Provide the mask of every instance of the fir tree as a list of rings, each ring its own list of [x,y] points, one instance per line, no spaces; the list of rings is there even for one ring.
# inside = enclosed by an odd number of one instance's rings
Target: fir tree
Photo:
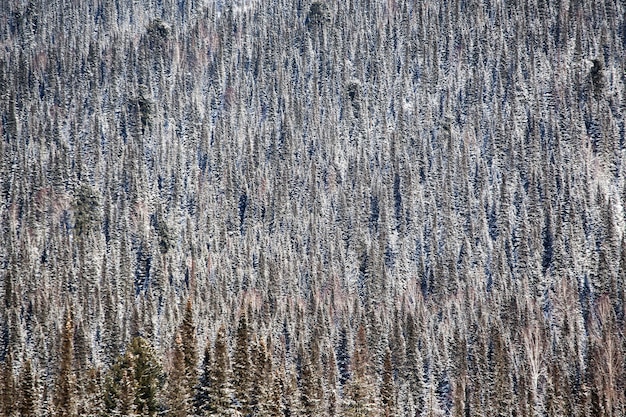
[[[395,389],[393,373],[392,355],[390,349],[387,349],[384,359],[381,392],[381,400],[383,408],[383,416],[388,417],[395,416],[396,414],[395,403],[396,405],[395,396]]]
[[[71,310],[67,308],[62,335],[60,356],[59,373],[56,384],[54,405],[56,410],[56,415],[60,417],[72,417],[76,415],[76,378],[73,371],[74,347],[73,348],[74,326]]]
[[[233,391],[231,384],[231,374],[225,326],[221,326],[218,331],[214,346],[213,354],[211,356],[211,346],[207,343],[203,363],[203,369],[201,379],[196,391],[195,401],[197,414],[201,416],[233,416],[237,414],[232,401]]]
[[[124,355],[119,356],[109,372],[105,386],[105,410],[108,415],[115,415],[119,414],[126,415],[135,413],[146,416],[154,416],[159,410],[161,405],[159,401],[160,390],[164,379],[160,362],[149,342],[141,337],[136,337],[131,341]]]
[[[302,365],[301,376],[301,392],[302,398],[301,400],[304,410],[306,416],[315,416],[319,415],[322,408],[321,401],[323,397],[321,377],[318,363],[319,359],[315,358],[316,352],[310,349],[305,352],[302,348],[299,354]]]
[[[36,380],[30,359],[25,361],[20,380],[20,391],[19,414],[23,417],[34,417],[38,415],[37,410],[37,394]]]
[[[168,403],[168,416],[175,417],[184,417],[191,413],[190,407],[191,393],[189,390],[187,375],[185,367],[185,355],[182,338],[179,332],[175,337],[172,355],[172,363],[168,381],[169,386],[167,391]]]
[[[362,323],[357,331],[352,359],[352,375],[346,389],[345,412],[346,416],[355,417],[361,417],[376,416],[379,410],[376,401],[373,376],[371,372],[371,367],[370,358],[366,335],[365,327]]]
[[[236,337],[236,341],[234,358],[233,363],[233,385],[235,396],[239,409],[244,416],[248,416],[252,412],[251,407],[251,399],[250,395],[251,385],[251,377],[250,372],[252,365],[250,358],[249,339],[250,339],[247,320],[245,313],[240,316]]]
[[[5,357],[4,363],[0,364],[1,377],[0,394],[0,410],[2,417],[12,417],[16,414],[15,400],[17,392],[13,370],[13,362],[11,353],[9,352]]]
[[[183,320],[180,331],[182,342],[182,347],[184,355],[184,365],[186,381],[189,392],[193,392],[193,388],[196,386],[198,377],[197,366],[198,368],[198,359],[196,333],[196,329],[193,318],[193,310],[191,300],[189,299],[186,304]]]

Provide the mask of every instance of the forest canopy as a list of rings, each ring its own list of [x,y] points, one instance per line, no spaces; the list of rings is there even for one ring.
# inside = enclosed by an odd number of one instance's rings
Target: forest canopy
[[[624,112],[626,108],[626,10],[623,1],[572,0],[568,1],[180,0],[21,0],[0,2],[0,416],[490,416],[625,416],[626,181]]]

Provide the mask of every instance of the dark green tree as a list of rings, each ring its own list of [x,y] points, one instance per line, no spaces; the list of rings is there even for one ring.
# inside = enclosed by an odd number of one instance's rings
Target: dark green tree
[[[186,304],[183,320],[180,331],[183,355],[184,371],[186,380],[185,382],[191,394],[198,381],[198,357],[197,346],[196,329],[193,318],[193,308],[191,300],[190,298]]]
[[[201,416],[231,416],[237,414],[232,400],[233,394],[233,390],[231,384],[231,373],[225,327],[221,326],[218,331],[214,346],[213,352],[211,355],[211,344],[206,345],[202,369],[202,374],[196,392],[195,402],[196,408],[196,413]]]
[[[124,354],[119,356],[109,372],[105,386],[105,410],[108,415],[131,414],[135,413],[144,416],[155,416],[161,407],[159,396],[164,380],[162,368],[155,351],[148,341],[139,336],[132,340]]]
[[[191,392],[187,376],[185,362],[184,345],[180,333],[176,333],[174,344],[172,351],[172,363],[168,378],[168,388],[166,392],[168,403],[168,410],[167,415],[171,417],[184,417],[191,413]]]
[[[345,415],[351,417],[362,417],[377,416],[379,412],[379,408],[376,399],[376,395],[374,383],[374,378],[371,367],[371,359],[367,342],[365,326],[361,324],[357,331],[352,359],[352,371],[351,378],[346,388],[345,403]]]

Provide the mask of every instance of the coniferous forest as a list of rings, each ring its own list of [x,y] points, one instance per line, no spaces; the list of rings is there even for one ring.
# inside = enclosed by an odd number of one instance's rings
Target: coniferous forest
[[[0,0],[0,417],[33,416],[356,416],[465,417],[626,416],[626,4],[619,0]]]

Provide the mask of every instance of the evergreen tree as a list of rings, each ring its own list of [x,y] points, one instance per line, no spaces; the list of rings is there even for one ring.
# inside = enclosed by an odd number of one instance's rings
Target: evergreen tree
[[[191,300],[189,299],[186,304],[183,320],[180,331],[184,356],[184,367],[187,387],[189,392],[192,392],[197,383],[198,375],[197,369],[198,365],[198,359],[196,333],[196,329],[193,318],[193,310]]]
[[[425,403],[423,392],[422,358],[418,349],[418,332],[414,317],[410,312],[406,317],[405,321],[406,335],[406,357],[405,366],[406,368],[404,372],[409,382],[409,388],[414,400],[414,405],[420,413]]]
[[[212,383],[211,379],[213,366],[212,349],[211,343],[207,343],[205,347],[199,382],[195,389],[194,404],[195,414],[202,416],[207,416],[210,412],[211,391]]]
[[[280,398],[278,404],[274,404],[276,394],[274,391],[276,387],[273,379],[274,375],[272,367],[272,360],[264,340],[258,340],[254,345],[253,353],[254,357],[254,374],[252,382],[252,396],[253,412],[255,416],[264,416],[268,417],[273,416],[280,404]]]
[[[239,410],[243,416],[247,416],[251,414],[251,399],[250,395],[251,387],[251,375],[252,363],[250,357],[249,341],[250,339],[246,314],[242,314],[239,320],[239,324],[237,329],[235,350],[233,364],[233,387]]]
[[[195,402],[197,415],[214,417],[221,416],[232,416],[237,414],[232,400],[233,392],[231,385],[231,373],[225,327],[221,326],[218,331],[214,346],[213,355],[211,355],[211,347],[208,343],[205,351],[202,375],[198,386],[196,392]]]
[[[70,309],[66,310],[65,321],[62,334],[61,345],[59,371],[55,392],[55,399],[54,403],[56,411],[56,415],[60,417],[72,417],[76,415],[76,379],[73,369],[74,349],[73,345],[74,331],[73,317]]]
[[[168,399],[168,416],[175,417],[184,417],[190,414],[191,393],[189,389],[185,360],[185,353],[182,339],[180,333],[177,333],[175,337],[172,355],[172,362],[171,369],[168,376],[168,389],[166,394]]]
[[[383,415],[386,417],[396,416],[396,411],[395,390],[393,372],[392,355],[390,349],[387,349],[383,364],[383,370],[381,392],[381,400],[383,408]]]
[[[362,323],[358,329],[356,334],[354,350],[352,357],[352,371],[351,378],[346,388],[345,409],[345,415],[352,417],[361,417],[376,416],[379,411],[376,399],[373,375],[371,369],[370,357],[367,342],[365,327]]]
[[[15,400],[17,392],[13,370],[13,362],[11,353],[10,352],[5,356],[5,360],[0,367],[1,374],[0,397],[0,410],[2,417],[12,417],[16,414]]]
[[[105,410],[108,415],[127,415],[138,414],[144,416],[155,416],[161,406],[159,399],[160,390],[164,380],[161,365],[154,350],[147,340],[140,337],[135,337],[128,346],[125,353],[119,357],[109,372],[105,386]]]
[[[300,378],[301,384],[301,400],[304,410],[306,416],[316,416],[320,414],[322,407],[322,401],[323,395],[322,388],[322,384],[318,362],[319,360],[315,358],[316,353],[314,349],[310,349],[305,352],[304,349],[300,349],[299,356],[301,364],[301,374]]]
[[[37,393],[36,380],[30,359],[25,361],[20,380],[20,391],[19,414],[23,417],[34,417],[38,415],[37,408]]]
[[[345,328],[341,328],[339,335],[339,342],[337,348],[337,365],[339,372],[339,382],[342,386],[349,380],[351,375],[350,370],[350,356],[348,342],[348,337],[347,332]]]
[[[81,390],[78,397],[81,401],[78,401],[78,414],[81,416],[85,415],[90,416],[94,416],[103,415],[104,411],[103,397],[104,387],[102,377],[102,371],[98,368],[91,368],[86,371],[81,386]]]

